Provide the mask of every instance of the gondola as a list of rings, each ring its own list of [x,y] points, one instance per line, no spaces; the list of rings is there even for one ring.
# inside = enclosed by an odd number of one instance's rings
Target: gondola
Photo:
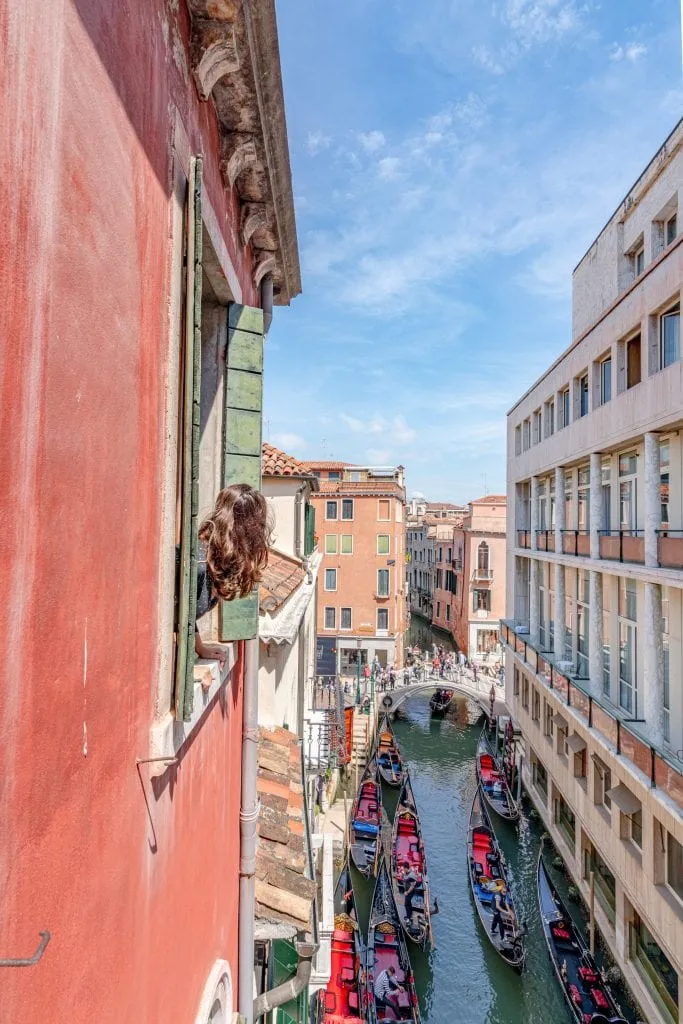
[[[481,923],[492,944],[503,960],[518,971],[522,970],[525,954],[523,936],[520,929],[508,880],[506,866],[489,819],[479,786],[473,802],[470,818],[467,845],[468,870],[472,892]],[[500,936],[500,930],[493,931],[494,903],[497,893],[504,897],[507,913],[504,919],[504,935]]]
[[[584,941],[561,900],[552,886],[543,862],[541,850],[538,862],[538,896],[542,925],[551,961],[574,1019],[579,1024],[627,1024],[607,987],[602,980],[599,970]]]
[[[409,775],[407,774],[399,797],[393,822],[391,856],[391,875],[394,898],[401,923],[408,937],[425,949],[432,943],[430,894],[425,851],[421,827]],[[410,866],[418,879],[418,886],[413,897],[411,919],[407,917],[405,910],[405,897],[402,876],[406,866]]]
[[[363,1024],[365,1017],[363,1001],[366,996],[364,973],[365,949],[358,924],[349,865],[345,863],[338,880],[334,896],[335,914],[334,929],[331,941],[331,970],[330,979],[326,989],[319,991],[315,1018],[316,1024]]]
[[[476,771],[479,784],[488,805],[493,810],[502,818],[509,821],[516,821],[519,817],[519,809],[511,793],[504,771],[495,757],[488,742],[484,728],[480,736],[476,752]]]
[[[429,704],[432,715],[436,716],[445,714],[446,711],[453,699],[455,691],[447,689],[439,688],[430,699]]]
[[[356,868],[364,877],[369,878],[376,874],[381,841],[381,832],[382,818],[381,787],[377,773],[377,758],[373,755],[365,767],[352,808],[349,830],[349,846],[351,858]]]
[[[382,779],[389,785],[397,787],[402,785],[405,777],[405,771],[399,748],[388,715],[385,714],[381,719],[377,735],[375,751],[377,758],[379,773]]]
[[[417,995],[406,941],[400,921],[385,863],[382,858],[379,868],[373,899],[368,930],[366,980],[367,1013],[366,1018],[368,1024],[378,1024],[385,1021],[408,1021],[414,1024],[421,1024]],[[394,1005],[379,1004],[375,994],[375,987],[380,974],[390,966],[396,970],[395,978],[402,990],[396,993]]]

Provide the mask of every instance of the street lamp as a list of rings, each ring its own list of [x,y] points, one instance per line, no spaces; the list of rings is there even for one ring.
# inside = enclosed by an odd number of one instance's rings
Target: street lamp
[[[357,707],[361,704],[361,685],[360,681],[361,675],[361,651],[362,639],[358,638],[356,641],[357,649],[357,679],[356,702]]]

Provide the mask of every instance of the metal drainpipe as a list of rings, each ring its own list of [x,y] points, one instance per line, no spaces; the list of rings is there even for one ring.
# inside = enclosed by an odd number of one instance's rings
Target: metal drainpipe
[[[273,280],[271,275],[267,274],[261,283],[261,303],[264,319],[264,334],[266,336],[271,325],[273,316]]]
[[[241,775],[239,903],[238,937],[239,941],[238,1006],[240,1015],[245,1018],[246,1024],[253,1024],[255,881],[255,868],[257,825],[259,807],[256,788],[258,755],[258,683],[259,641],[258,637],[244,642],[245,669],[244,676]]]
[[[298,559],[303,559],[302,540],[302,533],[301,514],[303,494],[308,487],[308,483],[304,483],[296,490],[295,501],[295,554]]]

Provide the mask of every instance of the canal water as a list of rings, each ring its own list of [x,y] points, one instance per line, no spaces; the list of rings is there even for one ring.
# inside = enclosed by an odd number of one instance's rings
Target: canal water
[[[511,872],[519,918],[528,924],[526,967],[521,977],[502,962],[483,933],[470,895],[465,846],[470,812],[476,786],[474,759],[480,724],[474,725],[471,705],[462,697],[446,719],[432,719],[426,695],[414,695],[399,708],[394,725],[403,756],[408,763],[425,839],[431,891],[438,898],[440,913],[432,919],[436,948],[426,956],[411,944],[411,955],[421,1003],[423,1024],[571,1024],[572,1019],[551,968],[541,929],[536,894],[536,870],[542,829],[525,814],[518,826],[499,821],[493,823]],[[353,873],[362,927],[366,928],[372,886]],[[396,796],[385,789],[385,806],[392,817]],[[562,878],[554,877],[560,891],[567,890]],[[577,907],[574,915],[580,922],[581,914]]]

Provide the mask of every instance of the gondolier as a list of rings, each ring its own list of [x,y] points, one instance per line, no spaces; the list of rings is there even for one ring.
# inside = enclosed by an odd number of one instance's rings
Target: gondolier
[[[405,990],[399,983],[396,978],[396,969],[390,965],[379,974],[375,982],[374,991],[376,1003],[394,1008],[397,1006],[397,1001],[398,993]]]

